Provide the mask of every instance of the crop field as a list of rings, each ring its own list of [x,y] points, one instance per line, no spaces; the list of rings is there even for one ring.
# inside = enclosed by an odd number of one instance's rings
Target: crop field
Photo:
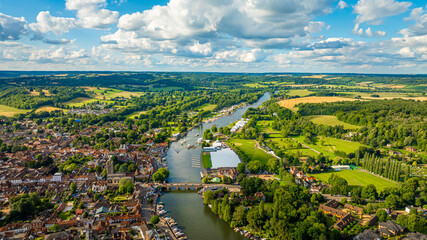
[[[208,111],[212,111],[218,106],[214,104],[203,104],[203,105],[196,107],[195,110]]]
[[[57,110],[62,110],[63,112],[63,109],[55,107],[49,106],[44,106],[39,108],[35,111],[36,113],[44,111],[49,112],[51,112]]]
[[[293,90],[289,90],[289,93],[288,91],[287,95],[292,96],[300,96],[302,97],[307,96],[313,93],[314,93],[314,92],[304,89],[295,89]]]
[[[339,125],[344,126],[344,129],[356,129],[360,128],[360,126],[354,125],[338,120],[336,116],[326,115],[314,115],[305,117],[315,124],[322,125],[331,126],[335,126]]]
[[[0,116],[12,117],[13,116],[16,114],[20,114],[29,112],[30,110],[23,109],[19,109],[11,107],[4,105],[0,105]]]
[[[328,97],[320,96],[322,97],[316,96],[311,96],[313,97],[308,97],[289,99],[283,100],[278,103],[283,107],[288,108],[292,108],[301,103],[315,103],[330,102],[349,101],[355,101],[356,99],[347,98],[341,97]]]
[[[228,142],[230,146],[234,147],[239,149],[243,152],[248,156],[249,156],[251,160],[258,160],[262,162],[263,163],[267,163],[268,160],[275,157],[268,154],[262,150],[257,148],[256,149],[256,144],[254,140],[240,139],[230,139]]]
[[[73,99],[65,103],[65,104],[70,106],[71,107],[80,107],[86,104],[93,102],[100,101],[100,99],[95,99],[89,98],[79,97],[74,99]]]
[[[382,190],[387,187],[393,187],[398,186],[398,183],[387,179],[382,178],[368,172],[363,171],[359,170],[341,170],[343,171],[330,172],[314,174],[309,174],[312,176],[321,181],[326,183],[331,175],[335,174],[347,180],[349,185],[366,187],[368,184],[372,184],[376,186],[378,192]]]

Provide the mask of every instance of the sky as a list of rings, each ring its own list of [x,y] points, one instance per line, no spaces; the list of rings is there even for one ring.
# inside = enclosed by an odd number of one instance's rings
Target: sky
[[[390,0],[196,0],[6,0],[0,0],[0,70],[111,71],[186,71],[209,72],[293,72],[427,74],[427,0],[402,1]]]

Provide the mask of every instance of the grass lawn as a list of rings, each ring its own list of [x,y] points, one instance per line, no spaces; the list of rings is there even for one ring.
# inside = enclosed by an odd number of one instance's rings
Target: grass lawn
[[[63,220],[68,220],[74,216],[75,215],[70,212],[72,211],[68,211],[66,212],[62,212],[58,214],[59,215],[57,216]]]
[[[314,115],[305,117],[315,124],[321,125],[332,126],[342,125],[344,128],[345,129],[356,129],[360,128],[360,126],[354,125],[340,121],[341,120],[338,120],[336,116],[326,115]]]
[[[254,147],[256,145],[254,140],[242,139],[230,139],[228,142],[232,147],[240,149],[243,152],[252,160],[259,160],[263,163],[267,163],[268,160],[274,157],[268,154],[262,150]],[[232,143],[233,144],[235,145],[233,147]]]
[[[363,186],[365,187],[370,184],[376,185],[377,191],[382,191],[384,188],[389,187],[398,186],[399,184],[393,181],[381,178],[375,175],[365,172],[358,170],[341,170],[343,171],[330,172],[314,174],[309,174],[312,176],[321,181],[326,183],[329,177],[334,173],[339,176],[347,180],[348,184],[351,185]]]
[[[116,201],[120,202],[123,201],[127,201],[128,199],[129,198],[125,195],[118,195],[114,197],[113,200]]]
[[[210,168],[212,167],[211,156],[209,152],[203,152],[202,156],[202,160],[203,168]]]
[[[18,114],[26,113],[32,110],[23,109],[19,109],[11,107],[4,105],[0,105],[0,116],[12,117],[13,115]]]
[[[210,111],[212,111],[218,106],[214,104],[203,104],[203,105],[196,107],[195,110]]]
[[[297,140],[297,141],[310,147],[322,153],[326,156],[335,157],[334,152],[335,151],[337,150],[346,152],[348,155],[348,153],[356,151],[362,144],[355,142],[347,141],[339,139],[328,137],[321,136],[316,138],[316,141],[313,143],[307,143],[304,141],[305,137],[303,136],[298,136],[293,138]],[[323,146],[322,144],[323,141]]]

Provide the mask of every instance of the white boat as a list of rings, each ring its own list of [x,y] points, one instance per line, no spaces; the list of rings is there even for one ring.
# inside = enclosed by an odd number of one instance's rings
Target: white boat
[[[166,214],[168,212],[165,210],[161,210],[159,213],[159,215]]]
[[[199,136],[199,133],[196,133],[195,137],[196,135],[196,137]]]

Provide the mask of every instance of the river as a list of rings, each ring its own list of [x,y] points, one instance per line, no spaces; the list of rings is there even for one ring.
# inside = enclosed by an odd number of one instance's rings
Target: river
[[[189,239],[215,240],[222,239],[227,240],[244,239],[241,235],[236,233],[230,228],[228,224],[221,220],[214,214],[210,210],[207,206],[203,205],[203,201],[198,193],[192,192],[171,192],[165,194],[161,197],[161,201],[165,203],[165,208],[168,212],[168,215],[176,220]],[[193,183],[197,183],[201,182],[201,174],[202,169],[201,162],[201,151],[200,146],[195,144],[196,140],[202,136],[205,129],[209,129],[215,124],[217,128],[227,126],[231,123],[240,119],[247,109],[251,107],[255,108],[259,106],[270,98],[270,94],[266,93],[256,102],[238,109],[228,116],[221,117],[213,122],[204,123],[193,129],[186,136],[177,142],[173,142],[170,147],[167,154],[167,161],[170,172],[169,181],[176,183],[184,182]],[[197,148],[187,149],[187,144],[196,145]],[[186,141],[182,145],[181,141]]]

